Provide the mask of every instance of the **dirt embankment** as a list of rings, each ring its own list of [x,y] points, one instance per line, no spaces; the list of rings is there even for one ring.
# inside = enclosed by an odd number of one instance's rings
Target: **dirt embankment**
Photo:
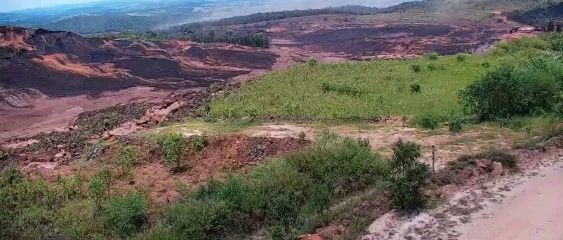
[[[476,159],[474,166],[467,168],[456,175],[451,172],[444,172],[444,180],[449,181],[448,174],[462,180],[458,185],[444,185],[437,190],[445,193],[448,198],[439,207],[408,216],[402,215],[395,212],[390,212],[382,216],[370,225],[368,232],[362,239],[367,240],[400,239],[481,239],[485,240],[510,239],[561,239],[563,233],[560,227],[562,223],[559,216],[563,213],[563,204],[560,200],[563,195],[561,184],[563,153],[561,137],[555,137],[551,143],[537,150],[519,149],[510,150],[520,159],[516,172],[508,172],[504,165],[493,162],[493,165],[485,165],[482,160]]]

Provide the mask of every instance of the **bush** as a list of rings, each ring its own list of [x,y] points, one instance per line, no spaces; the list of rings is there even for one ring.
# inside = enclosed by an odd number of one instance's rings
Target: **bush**
[[[390,185],[391,203],[396,209],[407,211],[413,211],[424,207],[425,201],[421,193],[421,188],[426,182],[429,173],[428,166],[416,160],[421,157],[421,146],[417,144],[409,142],[404,142],[400,140],[393,145],[393,157],[390,164],[392,172],[392,176],[390,179]]]
[[[202,151],[206,146],[207,148],[208,144],[207,136],[203,135],[199,136],[195,136],[193,139],[193,147],[198,151]]]
[[[463,126],[464,122],[464,118],[462,117],[452,117],[449,121],[449,131],[453,133],[458,133],[462,131]]]
[[[220,202],[211,200],[203,201],[191,199],[188,199],[174,205],[166,212],[165,222],[170,228],[173,233],[175,239],[214,239],[214,236],[220,236],[223,232],[223,227],[228,220],[229,215],[226,206]]]
[[[438,59],[440,55],[440,54],[436,52],[432,52],[430,53],[429,53],[425,56],[430,60],[438,60]]]
[[[48,185],[44,179],[34,180],[27,180],[17,168],[9,166],[4,169],[0,175],[0,207],[0,239],[46,239],[60,235],[53,226],[55,221],[58,210],[65,204],[78,196],[80,182],[76,181],[78,179],[68,179],[60,178]]]
[[[302,131],[300,132],[299,133],[297,137],[299,138],[299,140],[304,141],[306,140],[306,133]]]
[[[315,59],[311,59],[308,61],[308,65],[312,67],[316,66],[318,65],[318,61]]]
[[[461,92],[461,97],[465,110],[470,113],[477,115],[478,119],[482,121],[543,113],[556,112],[555,108],[562,100],[560,95],[563,84],[563,64],[554,62],[553,59],[545,58],[536,58],[530,60],[522,65],[513,63],[503,65],[499,68],[489,72],[479,81],[469,86]]]
[[[148,219],[148,212],[149,206],[148,201],[144,195],[138,193],[128,194],[128,195],[110,198],[104,205],[101,215],[102,222],[106,228],[111,230],[119,236],[123,238],[131,236],[133,234],[138,232],[143,229]]]
[[[122,176],[131,174],[131,172],[133,168],[137,163],[139,156],[139,148],[135,146],[126,146],[122,148],[121,148],[115,160],[115,162],[118,166],[120,170],[120,175]]]
[[[4,161],[8,159],[8,155],[7,151],[6,151],[1,148],[0,149],[0,161]]]
[[[431,71],[435,71],[438,67],[436,64],[432,63],[431,62],[428,66],[428,69]]]
[[[298,168],[300,172],[306,173],[314,179],[326,183],[329,187],[335,189],[336,193],[344,194],[359,190],[377,182],[385,176],[387,170],[387,166],[384,160],[378,155],[372,152],[369,146],[369,142],[363,140],[343,139],[333,135],[325,134],[320,137],[317,142],[309,151],[290,155],[286,158]]]
[[[56,227],[62,236],[66,239],[103,239],[103,225],[96,216],[96,207],[92,201],[82,200],[71,202],[62,207],[57,213],[55,224]]]
[[[410,89],[411,93],[419,93],[421,92],[421,88],[420,84],[412,84],[411,86],[410,84]]]
[[[411,67],[414,72],[419,72],[423,69],[422,68],[419,64],[414,64],[416,65],[412,65]]]
[[[164,156],[165,163],[169,165],[173,165],[175,167],[180,167],[181,162],[183,155],[185,147],[185,140],[181,134],[177,133],[173,133],[165,137],[162,144],[162,149]]]
[[[430,129],[433,130],[438,128],[439,124],[439,118],[433,115],[427,114],[420,116],[416,121],[419,126],[426,129]]]
[[[463,54],[461,53],[456,55],[456,60],[459,62],[465,62],[467,60],[468,56],[467,54]]]
[[[108,194],[111,181],[111,171],[106,167],[105,167],[91,177],[89,184],[89,196],[94,202],[98,210],[101,206],[102,201],[106,198]]]

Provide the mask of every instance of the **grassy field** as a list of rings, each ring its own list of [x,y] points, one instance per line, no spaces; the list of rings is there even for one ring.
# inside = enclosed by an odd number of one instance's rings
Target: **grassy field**
[[[458,113],[461,109],[458,99],[459,91],[483,75],[493,61],[485,56],[468,56],[464,61],[460,61],[454,56],[440,57],[436,60],[425,58],[410,60],[355,62],[340,64],[299,65],[287,70],[269,74],[251,84],[245,86],[237,92],[224,98],[213,101],[211,105],[211,116],[218,118],[264,117],[301,118],[323,120],[365,120],[385,116],[403,116],[411,118],[427,114],[443,116]],[[414,85],[420,85],[420,92],[412,92]],[[419,72],[413,68],[420,68]]]

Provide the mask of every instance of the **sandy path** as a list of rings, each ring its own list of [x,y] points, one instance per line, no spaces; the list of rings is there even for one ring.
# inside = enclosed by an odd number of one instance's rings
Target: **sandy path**
[[[462,233],[460,240],[470,240],[474,239],[489,240],[536,240],[563,240],[563,163],[558,163],[555,168],[550,168],[546,171],[530,179],[509,193],[504,202],[494,211],[492,216],[486,219],[475,219]]]

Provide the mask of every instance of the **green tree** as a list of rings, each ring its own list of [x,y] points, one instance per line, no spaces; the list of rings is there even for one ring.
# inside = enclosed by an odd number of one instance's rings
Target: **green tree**
[[[399,141],[393,145],[393,157],[390,164],[392,172],[390,188],[391,200],[392,205],[399,210],[410,211],[417,210],[425,205],[425,201],[421,193],[421,188],[425,183],[429,172],[426,164],[418,162],[418,160],[421,156],[421,146],[415,143]]]

